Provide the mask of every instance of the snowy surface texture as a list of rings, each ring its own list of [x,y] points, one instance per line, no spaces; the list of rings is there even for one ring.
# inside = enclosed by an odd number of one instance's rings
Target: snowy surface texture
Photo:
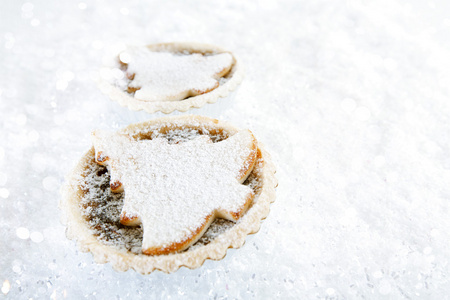
[[[43,1],[2,0],[0,12],[0,188],[0,299],[79,299],[204,298],[233,299],[290,298],[313,299],[450,299],[449,210],[450,188],[450,4],[445,1],[408,1],[392,0],[370,1],[153,1]],[[220,117],[240,127],[249,128],[272,154],[278,169],[277,199],[258,233],[249,237],[242,249],[231,249],[222,261],[208,261],[197,270],[182,269],[169,275],[157,271],[144,277],[132,271],[117,273],[108,265],[97,265],[90,254],[78,252],[74,242],[66,239],[57,206],[63,177],[90,146],[89,133],[96,128],[115,129],[140,119],[161,116],[129,112],[100,93],[93,80],[103,73],[97,69],[126,44],[141,44],[172,41],[194,41],[216,44],[234,51],[246,66],[246,78],[222,111],[213,110],[224,103],[209,104],[210,116]]]

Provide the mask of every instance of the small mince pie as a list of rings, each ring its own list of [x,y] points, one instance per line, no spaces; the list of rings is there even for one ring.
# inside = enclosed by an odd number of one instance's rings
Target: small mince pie
[[[96,261],[100,263],[110,262],[116,270],[125,271],[131,268],[145,275],[156,269],[166,272],[172,272],[183,266],[190,268],[200,267],[207,258],[218,260],[224,257],[229,247],[239,248],[245,241],[246,236],[259,230],[261,220],[269,214],[269,206],[275,197],[276,180],[274,176],[275,170],[269,155],[249,130],[239,130],[225,122],[193,115],[161,118],[131,125],[117,132],[93,131],[93,148],[86,153],[68,178],[63,190],[63,198],[60,204],[64,212],[68,238],[77,240],[80,250],[92,252]]]
[[[226,97],[230,91],[234,90],[243,78],[243,71],[236,57],[230,52],[215,46],[196,43],[167,43],[163,44],[155,44],[144,46],[131,46],[118,55],[115,71],[122,70],[123,75],[112,81],[100,81],[100,89],[113,100],[132,110],[144,110],[149,113],[160,111],[164,113],[170,113],[176,110],[184,112],[192,108],[198,108],[208,103],[214,103],[221,97]]]

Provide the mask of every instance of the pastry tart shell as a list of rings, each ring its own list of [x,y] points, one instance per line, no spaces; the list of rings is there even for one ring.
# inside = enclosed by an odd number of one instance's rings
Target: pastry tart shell
[[[206,244],[176,253],[151,256],[143,254],[138,254],[103,243],[93,232],[82,212],[81,203],[84,193],[81,181],[86,170],[93,159],[94,153],[93,148],[86,152],[72,171],[67,175],[65,183],[62,188],[62,198],[60,202],[60,207],[63,213],[62,221],[66,228],[66,236],[70,239],[75,240],[81,252],[91,252],[96,263],[110,263],[116,271],[125,271],[132,269],[142,274],[149,274],[155,270],[159,270],[168,273],[174,272],[183,266],[192,269],[200,267],[206,259],[219,260],[225,257],[228,248],[239,248],[244,244],[247,235],[255,233],[259,230],[261,222],[269,213],[270,205],[275,199],[275,189],[277,182],[275,175],[275,167],[271,160],[269,155],[262,145],[258,143],[260,159],[258,178],[262,183],[250,208],[235,224]],[[237,132],[236,128],[225,122],[198,116],[188,115],[161,118],[130,125],[119,131],[134,136],[145,135],[149,134],[149,130],[166,130],[172,128],[178,128],[186,126],[191,129],[199,128],[203,131],[214,132],[227,132],[230,136]]]

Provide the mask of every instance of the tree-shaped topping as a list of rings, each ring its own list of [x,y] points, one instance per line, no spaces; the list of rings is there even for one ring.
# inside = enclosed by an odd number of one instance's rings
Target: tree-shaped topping
[[[135,140],[128,135],[95,131],[93,137],[97,163],[108,166],[111,177],[111,189],[115,192],[125,191],[124,204],[121,215],[121,223],[125,225],[137,225],[142,224],[144,232],[142,252],[150,255],[171,253],[185,249],[198,240],[216,217],[236,221],[245,213],[253,198],[253,191],[242,183],[252,170],[256,160],[257,142],[250,131],[243,130],[222,141],[213,143],[208,136],[203,135],[191,140],[176,144],[169,144],[166,139],[157,138],[152,140]]]
[[[173,101],[185,99],[190,96],[194,96],[206,93],[213,90],[219,86],[218,78],[219,79],[230,71],[233,61],[232,55],[228,53],[223,53],[211,55],[205,55],[198,53],[185,54],[177,53],[152,51],[146,47],[131,47],[120,55],[121,63],[127,66],[127,75],[131,81],[128,85],[128,92],[135,92],[134,98],[145,101]]]

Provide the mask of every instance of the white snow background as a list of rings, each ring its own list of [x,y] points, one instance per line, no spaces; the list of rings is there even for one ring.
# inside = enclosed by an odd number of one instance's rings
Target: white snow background
[[[410,1],[392,0],[370,1],[136,1],[43,1],[1,0],[0,13],[0,299],[253,299],[450,299],[450,225],[449,210],[450,188],[450,3],[446,1]],[[142,44],[172,41],[193,41],[215,44],[234,51],[246,66],[246,77],[219,117],[241,127],[250,129],[272,154],[278,170],[277,199],[258,233],[248,237],[242,249],[230,249],[224,260],[207,262],[195,271],[183,268],[172,274],[157,272],[144,276],[132,271],[118,273],[109,266],[94,263],[91,254],[78,252],[74,242],[66,239],[58,207],[59,189],[67,173],[90,146],[90,132],[97,128],[117,129],[142,118],[153,118],[160,115],[132,114],[101,93],[93,81],[106,58],[128,44]],[[215,103],[207,108],[214,112]]]

